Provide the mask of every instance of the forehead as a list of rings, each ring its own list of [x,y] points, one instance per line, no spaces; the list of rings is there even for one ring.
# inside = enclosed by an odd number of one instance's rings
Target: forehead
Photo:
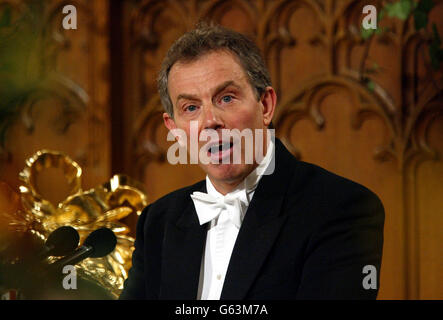
[[[204,94],[226,81],[233,81],[239,85],[248,85],[247,76],[237,57],[233,54],[227,51],[214,51],[206,54],[192,61],[179,61],[174,64],[169,72],[168,81],[168,89],[172,100],[180,94]]]

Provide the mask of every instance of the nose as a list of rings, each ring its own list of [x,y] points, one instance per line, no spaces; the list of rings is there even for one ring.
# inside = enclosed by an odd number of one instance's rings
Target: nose
[[[203,125],[205,129],[212,129],[216,130],[222,128],[223,128],[224,125],[220,115],[219,112],[215,106],[214,107],[212,103],[203,107],[204,112],[203,113],[203,117],[204,117],[203,121]]]

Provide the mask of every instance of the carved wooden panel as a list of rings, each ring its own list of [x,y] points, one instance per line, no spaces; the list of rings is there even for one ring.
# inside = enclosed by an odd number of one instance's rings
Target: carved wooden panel
[[[26,159],[34,154],[37,150],[46,149],[62,151],[79,163],[83,170],[83,187],[87,189],[107,181],[110,176],[110,159],[109,90],[108,71],[109,67],[108,32],[108,0],[88,1],[57,1],[53,0],[18,1],[0,0],[1,9],[9,7],[13,16],[22,17],[31,28],[36,41],[32,42],[19,53],[24,55],[23,63],[29,64],[31,68],[39,71],[35,79],[38,84],[32,94],[25,99],[22,112],[7,132],[5,148],[0,166],[0,180],[5,181],[14,188],[18,185],[18,173],[23,169]],[[48,198],[54,202],[63,199],[66,194],[65,182],[57,172],[49,172],[41,181],[41,186]],[[64,5],[74,5],[77,10],[77,29],[65,30],[62,26],[62,20],[66,15],[62,12]],[[20,34],[12,34],[12,39],[19,39]],[[25,32],[19,29],[18,33]]]
[[[204,175],[198,167],[171,166],[165,161],[167,132],[162,123],[162,110],[156,88],[156,76],[165,53],[174,40],[201,20],[213,21],[250,35],[256,40],[263,52],[279,97],[279,102],[274,121],[278,135],[296,156],[361,183],[376,192],[384,203],[386,212],[385,241],[379,298],[397,299],[410,298],[443,298],[440,249],[443,241],[441,232],[442,220],[443,168],[441,157],[443,153],[442,88],[442,71],[430,74],[425,39],[414,30],[412,21],[385,20],[391,31],[368,42],[363,42],[359,35],[363,6],[368,3],[380,5],[380,1],[322,0],[236,0],[226,1],[204,0],[172,1],[147,0],[124,2],[124,66],[125,149],[125,167],[132,175],[145,182],[152,201],[171,191],[202,179]],[[437,23],[439,30],[443,30],[442,19],[443,5],[441,0],[431,12],[431,20]],[[363,71],[375,63],[380,67],[379,73],[364,75],[375,83],[372,91],[363,80]]]

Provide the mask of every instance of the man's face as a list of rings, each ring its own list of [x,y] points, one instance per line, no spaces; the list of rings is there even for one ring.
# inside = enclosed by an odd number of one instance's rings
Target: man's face
[[[223,129],[237,129],[241,131],[246,128],[253,129],[266,129],[271,122],[276,102],[276,96],[272,87],[268,87],[260,99],[250,84],[245,72],[234,55],[226,51],[216,51],[206,54],[194,61],[188,62],[177,62],[171,68],[168,79],[168,88],[174,111],[174,119],[165,112],[163,116],[165,124],[169,129],[182,129],[187,133],[189,147],[191,121],[198,121],[198,137],[204,130],[211,129],[216,130],[219,135],[220,142],[224,142],[221,133]],[[246,177],[257,165],[255,161],[251,164],[245,163],[243,156],[241,163],[232,163],[233,145],[229,143],[222,148],[209,150],[207,155],[212,159],[218,159],[220,163],[199,164],[208,175],[213,183],[236,185]],[[222,163],[222,158],[231,157],[230,163]],[[208,141],[199,141],[199,149],[206,145]],[[241,143],[241,154],[244,155],[244,143]]]

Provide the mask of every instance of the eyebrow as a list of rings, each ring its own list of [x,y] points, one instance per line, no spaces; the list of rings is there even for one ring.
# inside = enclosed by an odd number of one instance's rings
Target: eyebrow
[[[214,96],[218,94],[222,91],[226,89],[227,87],[232,86],[237,87],[235,88],[240,88],[233,80],[229,80],[224,82],[215,88],[214,92],[212,95]],[[197,97],[191,94],[187,94],[183,93],[178,95],[176,100],[176,104],[178,104],[178,101],[181,99],[194,100],[199,100]]]
[[[216,88],[214,91],[214,96],[218,94],[227,88],[227,87],[232,86],[236,87],[237,88],[241,88],[232,80],[228,80],[230,81],[226,81],[218,86]]]

